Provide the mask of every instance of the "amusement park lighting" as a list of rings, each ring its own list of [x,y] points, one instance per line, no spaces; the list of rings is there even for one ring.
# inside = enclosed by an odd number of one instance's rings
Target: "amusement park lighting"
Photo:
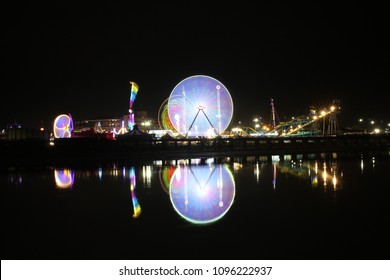
[[[335,106],[331,106],[330,109],[332,113],[335,109]]]
[[[374,131],[374,133],[378,134],[379,132],[380,134],[380,129],[379,128],[375,128]]]
[[[326,115],[326,111],[322,110],[324,111],[321,111],[321,116],[325,116]]]
[[[190,132],[195,135],[202,136],[207,136],[211,126],[215,132],[214,136],[221,134],[228,126],[231,120],[233,111],[233,103],[229,92],[219,81],[211,77],[202,75],[195,75],[185,79],[175,86],[168,99],[168,115],[170,120],[173,120],[172,124],[176,131],[186,137]]]
[[[360,117],[359,122],[363,122],[363,119],[361,118]]]
[[[259,120],[260,119],[257,118],[253,119],[253,122],[258,122]]]
[[[372,121],[369,123],[374,124],[375,124],[375,121]]]
[[[315,121],[318,117],[317,116],[313,116],[313,118]]]
[[[258,128],[261,126],[259,124],[255,124],[255,128],[259,129]]]

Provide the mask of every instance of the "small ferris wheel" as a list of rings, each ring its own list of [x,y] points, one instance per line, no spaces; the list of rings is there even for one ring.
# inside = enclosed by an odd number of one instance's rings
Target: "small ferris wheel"
[[[55,139],[56,138],[70,138],[73,130],[73,120],[70,114],[69,115],[63,114],[59,115],[58,115],[54,121],[53,130]]]

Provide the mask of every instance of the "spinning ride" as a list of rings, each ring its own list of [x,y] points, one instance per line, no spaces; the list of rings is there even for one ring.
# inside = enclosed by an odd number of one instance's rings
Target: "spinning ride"
[[[56,138],[70,138],[72,134],[73,128],[73,121],[71,115],[62,114],[57,116],[54,122],[53,129],[55,139]]]
[[[187,78],[181,81],[172,91],[168,100],[168,116],[174,128],[182,135],[186,137],[214,137],[222,134],[224,130],[229,126],[233,113],[233,104],[231,96],[226,87],[219,81],[211,77],[203,75],[195,75]]]

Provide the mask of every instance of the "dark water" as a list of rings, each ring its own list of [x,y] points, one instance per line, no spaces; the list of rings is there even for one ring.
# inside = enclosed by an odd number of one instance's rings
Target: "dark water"
[[[158,161],[133,164],[124,162],[95,165],[20,167],[1,170],[2,208],[2,259],[384,259],[389,259],[389,229],[390,159],[389,152],[346,157],[336,154],[330,154],[275,157],[257,157],[210,159],[191,159],[171,161]]]

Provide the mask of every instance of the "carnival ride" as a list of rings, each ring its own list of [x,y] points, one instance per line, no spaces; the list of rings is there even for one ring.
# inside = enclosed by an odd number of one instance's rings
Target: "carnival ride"
[[[53,126],[54,137],[57,138],[71,138],[74,125],[73,127],[73,120],[70,114],[68,115],[64,114],[60,114],[55,118]]]
[[[168,98],[164,100],[159,109],[158,116],[158,123],[161,130],[170,130],[174,133],[176,132],[177,134],[177,131],[171,121],[169,117],[168,108],[168,102],[169,98]]]
[[[241,126],[233,127],[230,132],[230,137],[273,137],[296,136],[321,135],[336,135],[339,131],[337,116],[341,108],[337,100],[333,101],[330,106],[324,106],[319,110],[313,107],[310,108],[310,113],[291,118],[291,120],[285,121],[279,121],[272,97],[271,100],[271,118],[270,122],[257,130],[247,126]],[[258,123],[256,127],[261,127]]]
[[[176,131],[185,137],[215,137],[222,134],[230,123],[233,113],[233,103],[229,92],[225,86],[219,81],[211,77],[203,75],[195,75],[182,80],[173,90],[170,95],[168,101],[168,113],[169,119]]]
[[[128,129],[131,130],[132,130],[135,123],[134,114],[132,107],[138,92],[139,88],[138,84],[132,81],[130,81],[130,93],[129,110]]]
[[[332,135],[337,134],[338,130],[338,124],[336,115],[339,113],[340,108],[337,103],[335,103],[328,107],[323,108],[318,114],[318,110],[312,108],[309,115],[302,115],[298,117],[292,117],[292,119],[286,122],[281,122],[266,133],[267,136],[272,134],[280,136],[292,136],[315,135]]]

